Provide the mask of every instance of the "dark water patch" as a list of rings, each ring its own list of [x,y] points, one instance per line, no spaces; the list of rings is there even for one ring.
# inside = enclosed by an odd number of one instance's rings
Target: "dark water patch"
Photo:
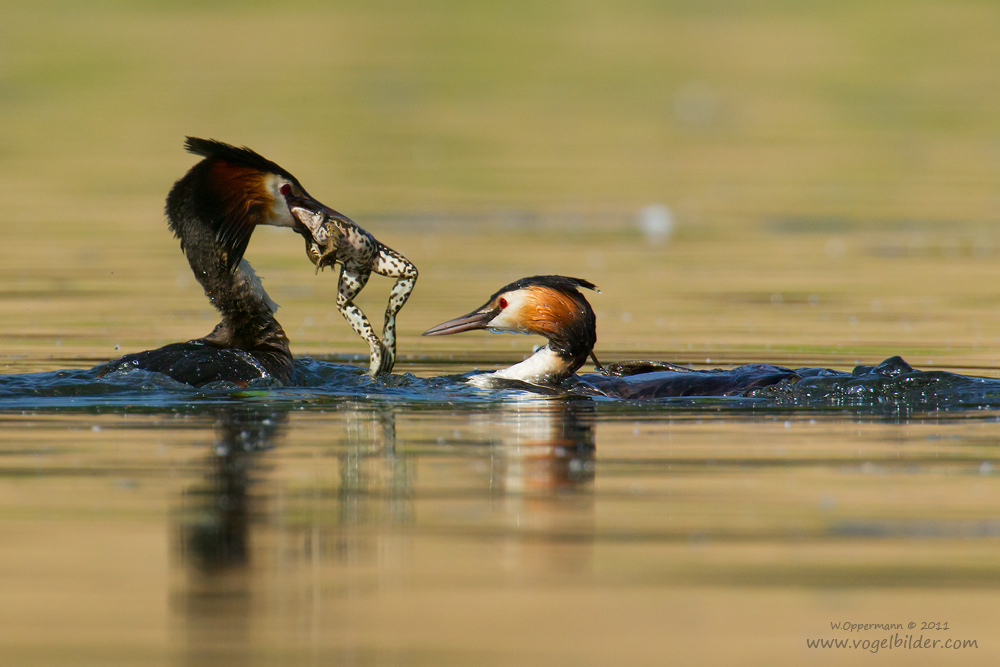
[[[877,230],[899,234],[912,233],[931,233],[945,231],[951,233],[976,231],[991,228],[994,223],[985,219],[972,221],[955,219],[884,218],[878,219],[844,216],[804,215],[788,215],[772,218],[767,224],[768,231],[777,234],[847,234],[863,230]]]
[[[373,380],[362,367],[319,361],[306,357],[296,361],[296,386],[284,386],[268,378],[252,381],[245,386],[227,382],[215,382],[196,388],[174,380],[162,374],[134,368],[120,370],[101,375],[103,369],[69,370],[0,376],[0,411],[33,410],[99,410],[104,408],[138,410],[146,409],[185,408],[194,405],[228,404],[233,402],[264,403],[299,408],[320,408],[341,403],[346,400],[372,400],[421,404],[445,404],[468,403],[481,406],[505,400],[515,394],[524,394],[524,389],[488,392],[476,389],[465,382],[466,375],[457,375],[422,378],[407,373],[390,375]]]
[[[967,518],[958,519],[954,518],[938,519],[921,518],[919,519],[852,519],[836,521],[829,528],[830,535],[835,537],[891,538],[954,538],[963,539],[1000,537],[1000,519],[990,518],[977,519]]]
[[[0,411],[63,410],[101,411],[105,410],[152,411],[244,402],[280,406],[290,409],[323,409],[354,401],[478,410],[512,401],[557,399],[593,403],[605,417],[679,414],[710,415],[753,413],[759,419],[811,412],[819,414],[912,418],[940,413],[980,412],[989,417],[1000,408],[1000,380],[961,375],[944,371],[915,369],[897,356],[874,366],[860,366],[849,372],[818,368],[795,368],[795,376],[767,387],[755,388],[735,396],[688,396],[634,400],[596,395],[580,384],[569,383],[563,388],[538,387],[515,381],[492,390],[479,389],[465,382],[473,373],[421,377],[408,373],[394,374],[373,380],[363,367],[303,357],[296,361],[296,386],[285,386],[268,379],[254,381],[243,387],[227,382],[216,382],[196,389],[161,374],[135,369],[110,373],[100,378],[98,369],[70,370],[0,376]],[[723,373],[739,373],[740,366]]]
[[[968,376],[937,370],[927,371],[915,369],[899,357],[892,357],[875,366],[858,366],[851,373],[813,368],[795,369],[800,379],[787,381],[754,391],[751,395],[773,400],[776,405],[813,408],[831,407],[904,413],[949,410],[987,410],[1000,409],[1000,380]]]
[[[852,232],[860,223],[846,218],[829,216],[786,216],[769,221],[768,228],[770,232],[781,235],[796,234],[846,234]]]

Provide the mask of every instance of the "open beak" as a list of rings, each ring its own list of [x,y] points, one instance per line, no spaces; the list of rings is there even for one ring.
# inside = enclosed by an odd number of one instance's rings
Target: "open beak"
[[[308,196],[300,196],[292,194],[285,194],[284,197],[291,213],[297,224],[296,229],[299,233],[311,238],[320,245],[325,245],[329,240],[330,234],[323,224],[332,218],[343,221],[354,225],[353,221],[331,208]]]
[[[296,225],[295,229],[304,236],[311,237],[319,243],[326,243],[326,234],[322,226],[325,219],[326,206],[312,198],[288,194],[284,194],[285,199]]]
[[[314,199],[308,196],[300,196],[292,194],[283,194],[284,197],[289,207],[293,212],[298,211],[295,215],[313,214],[321,212],[327,208],[326,206]]]
[[[431,336],[448,335],[467,331],[487,329],[489,324],[496,316],[498,311],[494,309],[488,310],[478,310],[464,316],[453,319],[433,327],[422,334],[424,336]]]

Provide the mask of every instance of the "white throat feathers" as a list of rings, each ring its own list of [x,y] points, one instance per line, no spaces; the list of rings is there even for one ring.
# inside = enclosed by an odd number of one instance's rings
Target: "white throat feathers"
[[[251,266],[245,259],[242,258],[235,272],[237,281],[244,282],[249,285],[251,293],[257,298],[265,304],[273,315],[278,309],[279,305],[272,300],[263,288],[261,279],[255,272]]]

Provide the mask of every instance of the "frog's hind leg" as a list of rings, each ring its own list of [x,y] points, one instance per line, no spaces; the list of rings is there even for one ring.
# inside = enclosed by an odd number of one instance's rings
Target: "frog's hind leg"
[[[394,365],[396,353],[396,316],[408,299],[415,285],[418,275],[417,267],[399,253],[379,243],[373,266],[373,271],[384,276],[397,278],[391,291],[386,311],[382,339],[390,359],[390,368]]]
[[[382,342],[375,333],[368,319],[360,308],[354,304],[353,299],[366,284],[370,276],[370,272],[360,272],[350,271],[344,268],[341,272],[338,288],[337,305],[341,313],[351,326],[370,346],[370,362],[369,375],[373,378],[381,374],[390,372],[393,364],[393,358],[386,353],[386,349]]]

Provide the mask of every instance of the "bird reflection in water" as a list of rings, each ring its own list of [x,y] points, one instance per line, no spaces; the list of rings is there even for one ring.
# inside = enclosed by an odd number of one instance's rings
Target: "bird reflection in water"
[[[593,550],[589,547],[596,539],[594,499],[590,484],[595,476],[594,406],[589,400],[560,399],[534,400],[504,402],[496,410],[477,419],[483,430],[500,436],[494,447],[494,473],[491,486],[493,496],[492,521],[500,524],[491,539],[505,572],[517,574],[517,578],[544,581],[589,573],[593,567]]]
[[[260,473],[260,454],[274,446],[283,435],[287,421],[287,411],[246,405],[214,407],[216,438],[207,460],[205,481],[185,493],[177,531],[177,554],[186,571],[186,582],[173,598],[174,608],[183,618],[187,665],[234,664],[250,655],[255,582],[249,567],[252,556],[251,528],[262,511],[251,491]]]
[[[533,397],[529,400],[505,402],[479,420],[485,429],[499,435],[499,456],[495,459],[505,468],[500,491],[508,493],[535,493],[553,491],[569,491],[593,479],[595,446],[593,431],[593,405],[590,401],[559,398],[539,401]]]
[[[273,446],[287,421],[287,412],[240,406],[220,410],[216,418],[217,440],[209,460],[209,473],[204,487],[190,490],[186,493],[188,509],[196,511],[193,518],[183,526],[180,536],[180,553],[197,571],[208,574],[246,565],[249,557],[249,529],[251,514],[249,489],[253,481],[252,473],[259,453]]]
[[[187,665],[214,664],[217,657],[250,657],[282,627],[304,630],[320,639],[332,624],[350,627],[353,617],[351,600],[368,599],[374,592],[399,590],[428,572],[472,568],[485,553],[502,569],[482,576],[504,576],[503,572],[562,577],[591,568],[591,550],[578,548],[595,540],[593,497],[588,488],[595,475],[593,405],[589,400],[533,397],[464,410],[441,406],[426,409],[434,413],[429,422],[410,407],[385,402],[345,401],[323,414],[321,433],[308,413],[289,421],[287,411],[244,405],[215,411],[216,434],[203,481],[185,493],[175,533],[183,584],[175,589],[174,610],[181,614]],[[292,424],[304,430],[291,439]]]

